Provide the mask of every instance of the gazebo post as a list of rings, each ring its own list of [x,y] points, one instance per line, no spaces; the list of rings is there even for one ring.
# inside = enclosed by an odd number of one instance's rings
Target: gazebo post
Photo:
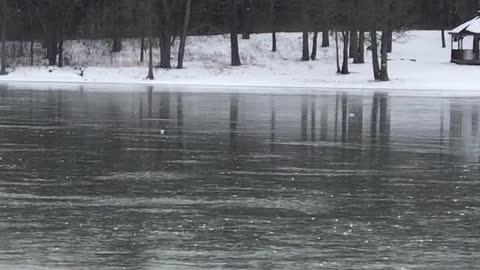
[[[473,46],[474,58],[475,60],[479,60],[480,59],[479,56],[480,51],[479,40],[479,36],[475,34],[474,36],[473,34]]]

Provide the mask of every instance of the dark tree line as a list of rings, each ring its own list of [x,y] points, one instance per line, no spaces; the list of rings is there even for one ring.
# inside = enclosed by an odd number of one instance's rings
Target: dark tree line
[[[277,50],[277,32],[303,32],[302,61],[316,60],[318,39],[322,38],[321,47],[330,47],[330,36],[335,36],[338,57],[342,51],[343,59],[338,59],[338,73],[348,74],[349,59],[353,57],[353,63],[360,64],[365,62],[365,49],[367,42],[372,51],[373,73],[376,80],[388,80],[387,54],[392,51],[392,33],[400,29],[441,29],[443,46],[445,46],[445,30],[475,15],[479,6],[479,0],[269,0],[72,0],[65,1],[54,0],[0,0],[2,31],[2,69],[0,74],[5,74],[8,60],[5,50],[6,42],[16,42],[20,44],[21,55],[30,52],[30,64],[34,65],[33,46],[41,42],[48,65],[56,65],[60,67],[64,65],[63,46],[64,40],[90,39],[111,39],[111,53],[122,51],[122,41],[126,39],[141,39],[140,61],[144,62],[146,50],[148,54],[149,71],[148,78],[153,79],[154,61],[152,51],[157,43],[161,55],[158,68],[172,68],[171,48],[179,38],[179,51],[176,67],[183,68],[187,36],[197,35],[230,34],[231,52],[231,65],[236,66],[241,65],[238,42],[239,37],[249,40],[251,33],[272,33],[272,52]]]

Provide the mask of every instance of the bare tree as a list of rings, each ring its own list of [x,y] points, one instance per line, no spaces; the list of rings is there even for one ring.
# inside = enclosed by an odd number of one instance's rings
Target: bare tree
[[[371,45],[372,57],[372,63],[374,79],[379,81],[380,77],[380,67],[378,55],[378,44],[377,31],[374,27],[370,32]]]
[[[7,0],[1,0],[2,2],[2,7],[1,5],[2,13],[2,38],[1,59],[1,66],[0,75],[7,75],[8,73],[6,69],[6,33],[8,17],[8,11]]]
[[[277,36],[276,32],[272,32],[272,52],[276,52],[277,50]]]
[[[318,34],[320,34],[316,31],[315,33],[314,31],[313,42],[312,49],[311,60],[316,60],[317,56],[318,46]]]
[[[278,0],[271,0],[271,4],[270,8],[271,8],[270,12],[271,18],[272,40],[272,52],[276,52],[277,50],[277,39],[276,26],[278,18],[277,15],[277,10],[280,6],[278,2]]]
[[[343,60],[342,64],[341,73],[342,74],[344,75],[349,74],[349,69],[348,65],[349,63],[349,35],[350,35],[349,31],[342,31],[343,43]]]
[[[147,15],[148,35],[148,42],[149,58],[149,62],[148,67],[149,65],[147,79],[152,80],[154,80],[153,65],[153,39],[152,34],[153,36],[152,30],[153,26],[152,13],[152,0],[146,0],[148,1],[147,10],[146,9]]]
[[[309,35],[308,31],[303,31],[302,36],[302,56],[301,61],[309,61],[310,59],[309,46]],[[308,12],[310,6],[307,0],[302,0],[301,5],[302,3],[302,10],[303,26],[304,28],[308,28],[308,24],[310,23],[310,20]]]
[[[339,74],[341,73],[340,60],[339,43],[338,31],[335,30],[335,41],[336,57],[337,73]]]
[[[250,39],[250,35],[252,30],[252,25],[253,15],[252,17],[253,9],[253,5],[252,0],[243,0],[242,3],[242,24],[243,28],[242,35],[242,39]]]
[[[234,66],[241,66],[241,64],[239,52],[238,29],[238,1],[236,0],[230,0],[231,2],[232,17],[231,22],[230,30],[231,52],[231,65]]]
[[[322,32],[322,43],[321,47],[323,48],[330,47],[329,32],[330,31],[326,30]]]
[[[356,55],[355,53],[354,62],[356,64],[361,64],[365,63],[365,31],[361,30],[359,31],[358,40],[358,49]]]
[[[358,31],[354,29],[353,28],[351,32],[350,30],[350,42],[349,53],[349,57],[353,59],[357,57],[359,44],[358,37]]]
[[[448,10],[446,2],[446,0],[440,0],[440,18],[441,34],[442,44],[442,48],[446,48],[446,39],[445,28],[448,27]]]
[[[382,36],[381,57],[381,65],[379,77],[378,79],[381,81],[387,81],[389,80],[388,71],[388,54],[389,40],[389,36],[391,31],[386,30],[382,31]]]
[[[171,69],[171,58],[172,34],[172,30],[174,22],[173,14],[174,12],[174,6],[176,1],[163,0],[161,1],[160,36],[159,40],[160,46],[161,56],[159,68]]]
[[[307,32],[303,32],[302,39],[302,57],[301,61],[308,61],[310,60],[309,45],[309,33]]]
[[[186,0],[185,7],[185,14],[182,32],[180,39],[180,42],[178,56],[178,62],[177,67],[178,69],[182,69],[183,67],[185,51],[186,41],[188,32],[189,22],[190,24],[191,8],[192,0]]]

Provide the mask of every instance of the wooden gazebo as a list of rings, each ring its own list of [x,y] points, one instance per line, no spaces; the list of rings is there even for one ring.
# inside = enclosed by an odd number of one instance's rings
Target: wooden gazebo
[[[451,62],[459,64],[468,65],[480,65],[480,50],[479,46],[480,34],[480,11],[477,16],[471,20],[457,27],[450,32],[451,38],[452,36],[451,47],[452,51],[451,56]],[[465,45],[464,41],[467,41]]]

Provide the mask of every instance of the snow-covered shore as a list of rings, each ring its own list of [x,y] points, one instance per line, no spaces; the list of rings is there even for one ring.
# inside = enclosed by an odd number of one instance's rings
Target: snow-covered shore
[[[67,55],[72,66],[84,67],[83,77],[79,75],[79,70],[72,67],[61,68],[33,67],[16,67],[9,75],[0,77],[0,81],[17,82],[72,83],[113,83],[147,85],[243,86],[270,87],[301,87],[315,89],[383,89],[436,90],[458,90],[471,91],[480,90],[480,66],[461,66],[450,63],[450,48],[442,49],[439,31],[409,31],[395,42],[394,51],[390,56],[390,82],[373,82],[369,51],[366,64],[350,64],[350,75],[337,75],[336,70],[334,46],[326,49],[320,48],[317,61],[303,62],[299,61],[301,50],[301,34],[290,33],[279,34],[278,52],[274,53],[270,51],[270,34],[252,35],[251,40],[241,40],[240,46],[243,67],[229,67],[229,36],[189,37],[185,69],[181,70],[173,69],[169,70],[155,69],[155,81],[146,80],[147,67],[138,62],[138,48],[129,42],[122,53],[112,56],[107,53],[108,47],[85,53],[86,48],[76,44],[66,44]],[[175,51],[171,57],[176,56]]]

